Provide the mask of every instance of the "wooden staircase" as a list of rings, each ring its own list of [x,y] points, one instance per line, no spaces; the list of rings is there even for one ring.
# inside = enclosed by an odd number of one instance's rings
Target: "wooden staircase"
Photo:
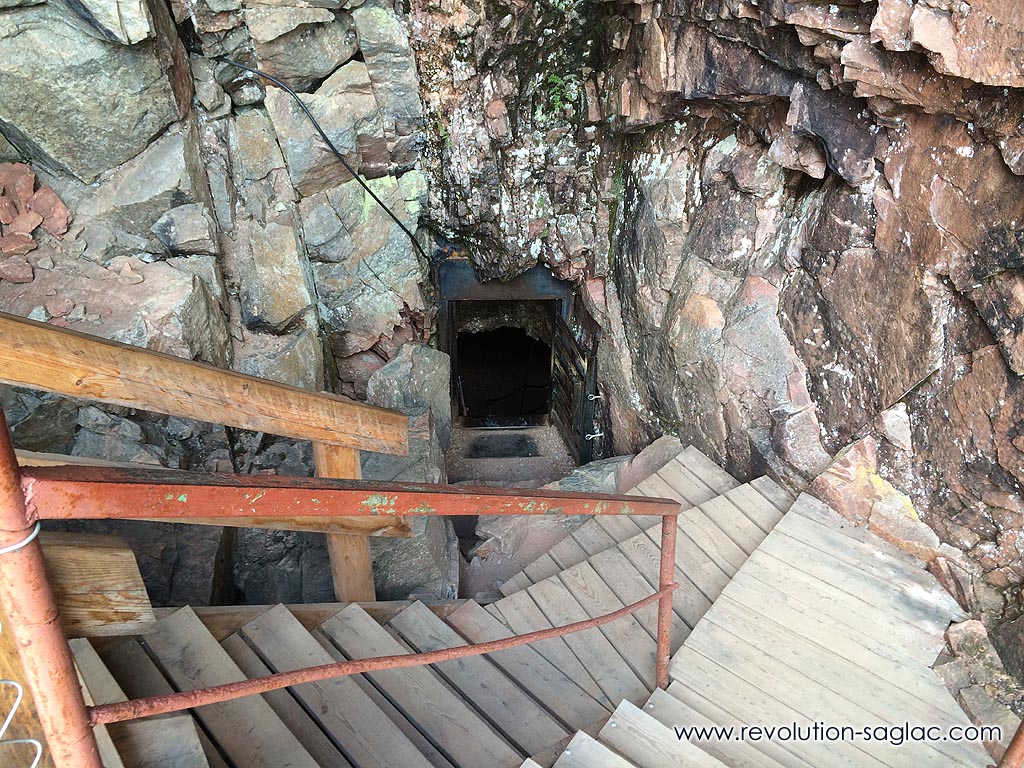
[[[193,710],[194,721],[183,715],[131,724],[150,729],[151,756],[119,726],[110,727],[111,745],[124,768],[332,766],[367,768],[391,766],[597,768],[884,766],[987,766],[985,750],[976,743],[845,743],[679,739],[675,727],[804,724],[817,720],[857,726],[904,723],[969,726],[965,716],[930,668],[942,646],[945,627],[961,611],[917,561],[849,523],[807,495],[795,501],[767,478],[742,485],[691,448],[634,491],[678,498],[687,509],[680,515],[671,684],[666,692],[653,685],[656,614],[652,607],[610,624],[492,654],[318,682]],[[84,684],[95,698],[137,697],[191,689],[344,660],[429,651],[498,639],[607,613],[655,590],[659,540],[649,518],[594,518],[504,586],[505,596],[488,606],[470,600],[432,608],[422,603],[296,607],[185,608],[160,614],[159,632],[112,645],[75,645]],[[160,747],[173,741],[182,745],[175,756]]]

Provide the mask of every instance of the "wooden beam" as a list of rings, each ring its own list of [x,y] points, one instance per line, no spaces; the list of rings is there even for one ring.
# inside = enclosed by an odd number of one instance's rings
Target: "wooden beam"
[[[156,631],[156,619],[133,552],[126,542],[115,536],[56,532],[42,532],[40,536],[48,577],[56,597],[63,627],[68,637],[128,636]]]
[[[339,396],[312,392],[191,361],[0,313],[0,382],[40,389],[60,394],[267,433],[378,452],[405,455],[407,451],[407,417],[403,414],[356,402]]]
[[[363,536],[399,537],[407,538],[412,536],[412,528],[405,520],[398,518],[336,517],[309,517],[299,518],[276,516],[259,517],[219,518],[191,518],[180,520],[152,518],[151,522],[194,524],[198,525],[269,529],[334,534],[357,534]],[[19,467],[71,466],[93,466],[133,468],[141,465],[112,462],[91,458],[16,450]]]
[[[328,534],[327,541],[336,599],[344,601],[374,601],[376,596],[369,542],[366,536],[346,534]],[[317,476],[322,477],[357,480],[361,478],[360,453],[354,449],[328,445],[323,443],[313,443],[314,464]]]
[[[219,642],[275,606],[271,605],[238,605],[234,606],[192,606],[193,610],[210,632]],[[288,609],[305,628],[312,631],[352,603],[346,602],[333,602],[286,605]],[[412,600],[397,601],[355,602],[380,624],[385,624],[416,601]],[[445,600],[423,598],[419,600],[440,618],[444,619],[469,601],[463,599]],[[154,609],[158,620],[165,618],[180,609],[171,607]]]

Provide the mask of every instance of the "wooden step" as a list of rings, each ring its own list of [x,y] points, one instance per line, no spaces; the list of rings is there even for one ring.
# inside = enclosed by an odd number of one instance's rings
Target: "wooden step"
[[[709,716],[695,709],[673,694],[681,689],[670,686],[668,691],[656,690],[644,707],[643,712],[670,729],[690,727],[711,727],[733,724],[725,713],[718,709]],[[690,738],[691,745],[709,754],[731,768],[784,768],[785,764],[778,762],[759,748],[764,742]]]
[[[594,679],[577,658],[561,636],[530,644],[553,665],[604,706],[610,711],[615,707]],[[554,626],[546,617],[526,590],[509,596],[487,606],[486,610],[498,618],[514,633],[519,635],[550,628]]]
[[[458,659],[430,665],[438,672],[498,730],[524,754],[534,754],[568,736],[569,732],[527,693],[488,659],[482,656]],[[419,602],[397,615],[390,623],[417,652],[424,652],[467,645],[466,641]]]
[[[192,718],[185,712],[106,726],[124,768],[208,768],[209,764],[202,747]],[[98,705],[124,701],[128,698],[88,640],[77,639],[69,641],[81,677],[91,696],[93,703]]]
[[[636,766],[584,732],[579,732],[572,740],[555,763],[553,768],[636,768]]]
[[[661,518],[648,516],[597,516],[574,531],[543,556],[500,586],[502,594],[509,595],[554,574],[553,566],[563,570],[640,533],[661,523]],[[695,449],[688,449],[628,492],[633,495],[676,499],[686,509],[702,504],[740,485],[737,481]]]
[[[286,689],[264,693],[263,697],[275,712],[302,744],[319,765],[341,766],[339,768],[351,768],[352,765],[296,698]],[[273,672],[239,634],[234,634],[221,641],[221,645],[245,674],[251,679],[266,676]]]
[[[555,715],[564,726],[574,731],[607,715],[609,711],[530,645],[498,652],[486,656]],[[478,643],[510,637],[514,634],[500,621],[475,602],[467,602],[448,617],[447,622],[471,642]]]
[[[689,742],[678,738],[674,731],[629,702],[622,702],[598,736],[601,741],[632,762],[639,768],[678,768],[682,766],[689,768],[726,768],[721,761]]]
[[[563,639],[583,666],[599,685],[610,700],[618,702],[624,699],[635,700],[644,699],[649,692],[647,684],[639,677],[617,651],[602,630],[610,624],[565,635]],[[589,618],[586,612],[563,585],[553,580],[548,580],[530,587],[527,591],[550,622],[561,625],[585,620]]]
[[[286,765],[296,768],[317,768],[317,763],[262,697],[252,696],[197,708],[193,711],[217,745],[233,763],[251,768],[279,768]],[[187,690],[240,681],[248,679],[206,629],[192,610],[187,607],[160,621],[160,631],[145,638],[148,647],[178,690]]]
[[[432,669],[421,666],[375,672],[367,675],[410,720],[456,765],[465,768],[476,766],[512,766],[520,764],[524,757],[507,742],[474,710],[445,684]],[[351,605],[323,624],[323,632],[349,658],[369,658],[382,655],[401,655],[409,652],[358,606]]]
[[[105,648],[99,653],[102,660],[128,698],[135,699],[169,694],[174,692],[174,688],[143,648],[138,638],[132,638],[110,647]],[[193,722],[193,726],[206,758],[211,768],[231,768],[221,751],[203,729],[195,721],[195,716],[182,713],[166,717],[189,717]]]

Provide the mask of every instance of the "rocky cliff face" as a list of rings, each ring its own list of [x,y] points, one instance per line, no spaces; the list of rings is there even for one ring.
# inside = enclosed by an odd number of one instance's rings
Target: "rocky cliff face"
[[[36,228],[32,247],[0,262],[0,302],[8,310],[293,383],[365,396],[369,380],[407,341],[430,339],[429,267],[320,142],[287,94],[215,57],[221,55],[264,69],[296,89],[349,161],[410,228],[425,223],[448,251],[468,256],[485,279],[507,279],[540,262],[574,284],[605,332],[600,355],[605,428],[613,453],[634,451],[659,433],[677,434],[747,477],[766,470],[800,488],[825,472],[814,488],[853,516],[915,542],[990,615],[1018,616],[1024,569],[1024,321],[1024,70],[1024,29],[1010,0],[669,0],[412,0],[398,8],[385,0],[175,0],[168,9],[156,0],[13,0],[0,11],[0,161],[26,159],[74,214],[66,234]]]
[[[1005,603],[989,595],[986,607],[1020,613],[1019,586],[1024,579],[1021,486],[1024,477],[1022,350],[1024,183],[1020,48],[1024,33],[1013,3],[996,1],[900,0],[821,2],[702,0],[663,2],[413,2],[412,19],[433,140],[424,159],[432,178],[432,223],[461,245],[486,277],[508,277],[539,261],[580,286],[606,333],[601,362],[606,424],[617,453],[634,450],[661,432],[678,433],[746,477],[767,470],[801,488],[843,454],[841,470],[870,477],[860,517],[890,492],[907,494],[928,526],[930,553],[951,544],[977,580],[1006,591]]]

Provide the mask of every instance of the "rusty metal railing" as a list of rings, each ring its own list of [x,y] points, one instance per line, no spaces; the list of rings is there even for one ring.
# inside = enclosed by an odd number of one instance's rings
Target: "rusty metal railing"
[[[421,665],[497,651],[600,626],[658,602],[656,684],[664,689],[668,683],[672,602],[675,570],[675,545],[679,504],[673,500],[603,494],[577,494],[541,491],[525,494],[517,490],[421,484],[376,483],[314,478],[190,474],[161,470],[96,467],[47,467],[19,468],[7,425],[0,409],[0,596],[19,650],[25,676],[56,768],[102,768],[92,727],[173,712],[319,680],[371,671]],[[495,641],[423,653],[349,661],[266,676],[237,683],[87,708],[43,563],[42,549],[36,537],[41,520],[100,519],[162,519],[272,517],[479,515],[628,514],[662,516],[662,545],[658,590],[642,600],[597,618]]]

